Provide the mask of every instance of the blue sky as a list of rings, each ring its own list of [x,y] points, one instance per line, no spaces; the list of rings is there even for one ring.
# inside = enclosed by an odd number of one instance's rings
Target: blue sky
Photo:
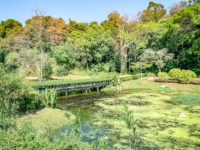
[[[62,18],[67,22],[68,22],[69,18],[78,22],[87,22],[96,21],[100,22],[106,19],[107,19],[107,15],[111,12],[115,10],[119,12],[120,14],[124,15],[126,14],[130,16],[130,18],[135,18],[137,13],[138,12],[143,10],[148,6],[149,0],[1,0],[0,11],[0,21],[5,20],[9,18],[15,19],[23,23],[24,25],[25,20],[31,18],[31,16],[35,13],[33,13],[32,9],[37,7],[42,9],[45,10],[46,14],[54,17],[57,18],[61,17]],[[165,8],[168,8],[175,3],[179,2],[181,0],[153,0],[154,2],[161,3],[165,5]]]

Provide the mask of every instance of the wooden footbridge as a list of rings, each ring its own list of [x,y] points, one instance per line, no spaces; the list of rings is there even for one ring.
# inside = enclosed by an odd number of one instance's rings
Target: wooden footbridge
[[[62,82],[62,80],[55,82],[43,82],[39,83],[31,84],[31,88],[32,87],[40,91],[44,91],[46,89],[54,89],[58,92],[65,92],[66,97],[67,96],[69,91],[74,91],[85,90],[86,93],[88,93],[88,90],[93,89],[95,89],[99,94],[99,91],[100,89],[105,87],[111,84],[112,82],[111,78],[106,80],[97,80],[85,81],[83,80],[79,82],[78,81],[74,82],[70,81],[72,82],[67,81],[67,82],[63,80]]]

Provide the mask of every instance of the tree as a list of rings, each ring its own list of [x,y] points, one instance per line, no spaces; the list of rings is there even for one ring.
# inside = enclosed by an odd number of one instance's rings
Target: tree
[[[187,1],[180,1],[179,3],[175,4],[172,6],[171,5],[170,12],[171,17],[172,16],[176,14],[178,12],[183,9],[186,9],[188,6]]]
[[[183,9],[181,10],[172,17],[171,21],[175,24],[177,23],[178,24],[185,30],[190,31],[198,29],[200,26],[200,20],[199,22],[200,17],[199,13],[200,9],[200,5],[193,5],[187,8],[188,9]]]
[[[80,66],[88,69],[91,65],[91,63],[95,64],[103,62],[107,62],[113,59],[113,39],[110,32],[105,30],[103,27],[97,24],[94,24],[89,27],[88,27],[87,31],[75,31],[71,32],[67,39],[67,40],[62,49],[64,49],[69,57],[70,61],[70,63],[74,65],[72,66],[80,67]]]
[[[4,38],[14,36],[16,34],[17,34],[23,30],[22,24],[16,20],[12,19],[9,19],[5,21],[1,21],[0,28],[0,37]]]
[[[127,67],[127,49],[130,48],[130,47],[133,42],[133,33],[132,33],[128,31],[127,32],[125,28],[121,28],[119,32],[118,39],[119,37],[119,41],[120,55],[120,62],[121,66],[120,73],[121,71],[122,75]]]
[[[30,32],[30,30],[35,31],[35,38],[33,42],[34,47],[38,48],[38,49],[40,52],[40,63],[37,65],[39,65],[38,72],[39,70],[38,76],[40,83],[43,79],[43,75],[44,59],[44,54],[43,43],[44,39],[43,39],[45,36],[45,27],[43,23],[44,11],[38,8],[37,8],[35,9],[34,10],[35,15],[34,18],[33,16],[34,20],[35,21],[30,24],[31,23],[27,23],[28,26],[27,27],[29,30]]]
[[[171,60],[173,58],[173,54],[167,52],[167,49],[162,49],[158,51],[154,51],[151,49],[147,49],[140,57],[140,61],[144,62],[148,62],[156,65],[159,71],[160,72],[161,72],[163,67],[165,66],[167,61]]]
[[[62,64],[61,65],[65,64],[65,65],[69,64],[69,58],[67,54],[64,50],[65,49],[60,48],[62,49],[56,49],[58,50],[54,51],[53,56],[56,60],[58,64]]]
[[[146,10],[145,10],[141,13],[140,14],[139,20],[143,22],[147,22],[152,21],[158,22],[158,20],[164,17],[165,17],[167,11],[162,4],[155,3],[151,1],[150,0],[149,5]]]
[[[141,78],[142,80],[142,74],[144,69],[150,68],[152,65],[152,63],[146,62],[141,62],[143,61],[140,62],[132,63],[131,67],[133,70],[138,69],[140,70]]]
[[[199,4],[200,2],[200,0],[188,0],[189,5]]]

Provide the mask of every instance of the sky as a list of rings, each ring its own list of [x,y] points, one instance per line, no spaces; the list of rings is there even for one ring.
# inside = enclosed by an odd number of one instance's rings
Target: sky
[[[107,19],[108,14],[114,11],[118,11],[122,15],[128,15],[132,19],[136,18],[138,12],[146,9],[150,0],[0,0],[0,22],[9,19],[14,19],[19,21],[24,24],[26,20],[30,18],[34,15],[33,10],[35,8],[39,8],[45,11],[45,14],[57,18],[62,18],[68,23],[69,18],[78,22],[90,22],[95,21],[100,22]],[[177,3],[181,0],[153,0],[154,2],[163,4],[168,10],[174,3]]]

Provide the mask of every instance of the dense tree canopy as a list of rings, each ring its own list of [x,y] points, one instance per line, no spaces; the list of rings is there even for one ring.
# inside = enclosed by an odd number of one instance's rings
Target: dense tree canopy
[[[62,18],[55,18],[36,13],[36,15],[26,21],[26,24],[23,28],[21,23],[15,20],[11,19],[1,22],[0,27],[0,61],[5,63],[10,70],[24,69],[27,74],[37,74],[41,77],[43,67],[53,68],[53,71],[58,74],[67,73],[71,69],[78,68],[94,70],[98,70],[117,71],[123,73],[133,71],[130,64],[145,63],[140,58],[147,53],[150,48],[155,55],[153,60],[161,63],[153,63],[149,70],[156,72],[163,70],[167,71],[174,67],[186,69],[191,69],[200,74],[199,63],[199,58],[200,18],[200,6],[199,1],[189,1],[191,2],[182,1],[172,6],[168,15],[165,8],[162,4],[158,4],[151,1],[148,7],[139,16],[139,20],[130,20],[128,16],[123,16],[115,11],[108,14],[108,19],[98,24],[97,22],[83,23],[79,23],[70,19],[67,25]],[[161,51],[159,50],[165,50],[164,55],[168,54],[173,55],[173,59],[166,59],[157,56]],[[46,63],[49,61],[53,63]],[[161,58],[158,60],[154,59]]]
[[[168,10],[164,9],[164,5],[152,2],[151,0],[149,3],[149,5],[146,10],[145,10],[141,13],[140,20],[141,21],[143,22],[156,21],[156,22],[160,19],[164,17],[165,17],[167,11]]]

